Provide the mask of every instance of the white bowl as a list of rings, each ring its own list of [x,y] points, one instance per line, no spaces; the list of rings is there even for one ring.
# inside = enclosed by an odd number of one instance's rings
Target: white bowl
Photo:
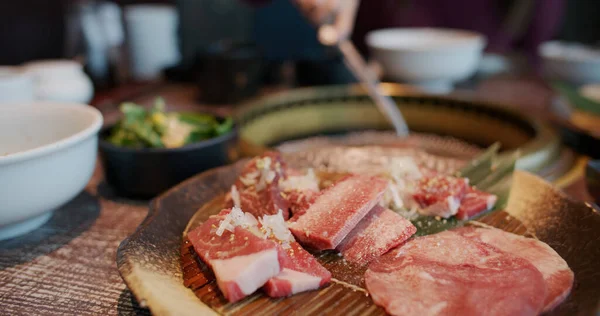
[[[53,211],[73,198],[82,191],[92,175],[95,165],[97,153],[98,132],[102,124],[102,116],[99,111],[90,106],[79,104],[37,102],[11,105],[0,107],[0,240],[9,238],[26,233],[40,226],[50,218]]]
[[[595,50],[589,47],[579,44],[557,41],[550,41],[540,45],[538,52],[542,59],[542,65],[544,74],[547,78],[555,80],[563,80],[575,84],[600,83],[600,50]]]
[[[24,73],[21,68],[9,66],[0,66],[0,104],[5,105],[4,104],[30,102],[34,100],[34,86],[33,81],[30,75]]]
[[[397,81],[415,84],[431,92],[445,92],[451,89],[454,82],[466,79],[474,73],[477,69],[486,41],[483,35],[468,31],[448,29],[422,28],[394,28],[373,31],[367,35],[366,42],[374,58],[383,68],[386,77]]]
[[[94,92],[92,80],[84,73],[82,64],[72,60],[40,60],[27,63],[23,66],[24,72],[33,78],[35,86],[35,95],[38,100],[58,102],[88,103],[92,98]]]

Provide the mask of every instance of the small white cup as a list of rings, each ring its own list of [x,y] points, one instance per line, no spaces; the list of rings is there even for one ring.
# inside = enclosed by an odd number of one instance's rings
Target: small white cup
[[[180,59],[180,55],[177,38],[178,14],[176,10],[173,6],[161,5],[131,5],[124,8],[124,17],[126,30],[130,64],[132,77],[137,80],[153,80],[159,78],[162,70],[167,67],[172,66],[178,63]]]
[[[34,85],[31,76],[23,72],[20,68],[16,67],[0,66],[0,104],[28,102],[34,100]]]

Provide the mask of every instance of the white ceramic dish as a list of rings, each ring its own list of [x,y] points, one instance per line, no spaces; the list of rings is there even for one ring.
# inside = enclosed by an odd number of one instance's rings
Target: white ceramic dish
[[[543,70],[546,77],[555,80],[563,80],[575,84],[579,84],[600,83],[600,50],[585,46],[580,44],[557,41],[550,41],[540,45],[538,52],[542,59]]]
[[[34,100],[34,86],[33,81],[30,75],[24,73],[20,67],[0,66],[0,105],[8,104],[18,102],[29,102]]]
[[[40,226],[50,218],[53,211],[73,198],[85,187],[94,170],[97,153],[98,132],[102,124],[102,116],[99,111],[90,106],[80,104],[35,102],[0,107],[0,240],[14,237],[28,232]]]
[[[427,28],[394,28],[373,31],[367,35],[366,40],[374,59],[382,65],[385,76],[393,80],[416,85],[429,92],[447,92],[451,89],[454,82],[466,79],[474,73],[477,69],[486,41],[483,35],[473,32],[460,30]]]
[[[33,78],[35,86],[35,94],[37,100],[65,102],[87,103],[93,98],[93,85],[89,77],[84,73],[82,65],[75,61],[69,60],[41,60],[28,63],[23,66],[24,72]]]

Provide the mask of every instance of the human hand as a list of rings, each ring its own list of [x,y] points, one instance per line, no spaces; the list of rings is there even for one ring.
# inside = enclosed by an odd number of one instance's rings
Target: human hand
[[[322,43],[330,45],[349,36],[352,30],[359,3],[359,0],[293,0],[304,15],[315,25],[319,28],[319,37]]]

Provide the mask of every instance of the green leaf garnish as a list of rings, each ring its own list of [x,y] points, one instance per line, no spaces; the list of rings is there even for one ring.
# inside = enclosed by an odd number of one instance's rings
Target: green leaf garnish
[[[165,112],[166,106],[164,99],[156,98],[153,107],[148,110],[137,104],[130,102],[126,102],[120,105],[120,109],[124,116],[113,128],[107,140],[117,146],[136,148],[160,148],[181,146],[208,139],[227,133],[233,128],[233,121],[230,117],[220,123],[215,117],[209,114]]]

